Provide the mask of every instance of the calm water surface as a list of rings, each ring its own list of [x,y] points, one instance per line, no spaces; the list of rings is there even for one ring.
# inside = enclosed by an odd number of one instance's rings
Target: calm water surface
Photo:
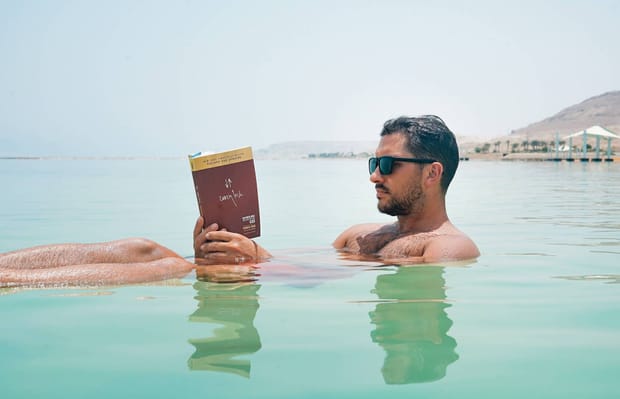
[[[476,263],[463,266],[446,265],[400,268],[339,260],[329,245],[339,232],[353,223],[390,220],[377,212],[364,160],[257,161],[263,228],[261,242],[276,255],[255,284],[215,284],[196,280],[195,275],[165,284],[97,288],[0,291],[0,384],[3,398],[75,398],[144,397],[327,398],[426,397],[449,398],[614,398],[620,395],[620,209],[620,164],[463,162],[447,196],[450,219],[475,239],[483,254]],[[191,231],[197,211],[187,160],[79,161],[74,160],[0,161],[0,251],[53,242],[90,242],[130,236],[148,236],[184,255],[191,255]]]

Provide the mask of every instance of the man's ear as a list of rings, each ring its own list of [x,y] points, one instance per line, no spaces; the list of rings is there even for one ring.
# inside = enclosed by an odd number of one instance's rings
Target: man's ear
[[[432,164],[428,165],[427,169],[426,178],[427,183],[430,185],[440,184],[443,171],[443,165],[439,162],[433,162]]]

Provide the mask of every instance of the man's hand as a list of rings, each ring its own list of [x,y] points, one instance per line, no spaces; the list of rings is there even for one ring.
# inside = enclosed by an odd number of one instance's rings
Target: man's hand
[[[194,229],[194,240],[195,262],[199,265],[228,264],[245,264],[259,261],[260,257],[258,246],[251,240],[243,235],[222,230],[218,230],[220,226],[213,224],[203,229],[204,223],[204,219],[199,216]]]
[[[205,253],[203,249],[201,249],[202,245],[206,243],[206,235],[211,231],[216,231],[220,227],[216,224],[213,224],[203,229],[204,225],[204,220],[202,216],[199,216],[196,222],[193,232],[195,258],[205,258]]]

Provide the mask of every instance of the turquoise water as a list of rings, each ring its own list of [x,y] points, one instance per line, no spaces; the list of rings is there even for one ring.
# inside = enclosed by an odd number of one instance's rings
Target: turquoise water
[[[475,239],[483,254],[476,263],[465,266],[396,268],[339,260],[329,245],[338,233],[353,223],[389,220],[377,213],[364,160],[257,161],[263,228],[260,242],[277,255],[255,284],[216,284],[199,281],[193,276],[164,284],[78,289],[29,290],[0,294],[0,384],[3,398],[41,397],[52,398],[166,397],[347,398],[406,397],[471,398],[611,398],[619,396],[620,340],[620,164],[469,162],[462,163],[447,198],[451,220]],[[131,236],[150,237],[184,255],[191,255],[191,230],[197,211],[187,160],[82,160],[0,161],[0,180],[4,189],[0,201],[0,251],[53,242],[88,242]]]

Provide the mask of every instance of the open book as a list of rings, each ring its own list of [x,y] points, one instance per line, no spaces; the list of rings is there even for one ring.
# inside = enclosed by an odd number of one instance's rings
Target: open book
[[[199,153],[189,156],[190,164],[197,197],[200,214],[205,219],[205,226],[216,223],[222,228],[232,232],[243,234],[249,238],[258,237],[260,233],[260,221],[257,186],[253,156],[251,146],[218,153],[206,154]]]

